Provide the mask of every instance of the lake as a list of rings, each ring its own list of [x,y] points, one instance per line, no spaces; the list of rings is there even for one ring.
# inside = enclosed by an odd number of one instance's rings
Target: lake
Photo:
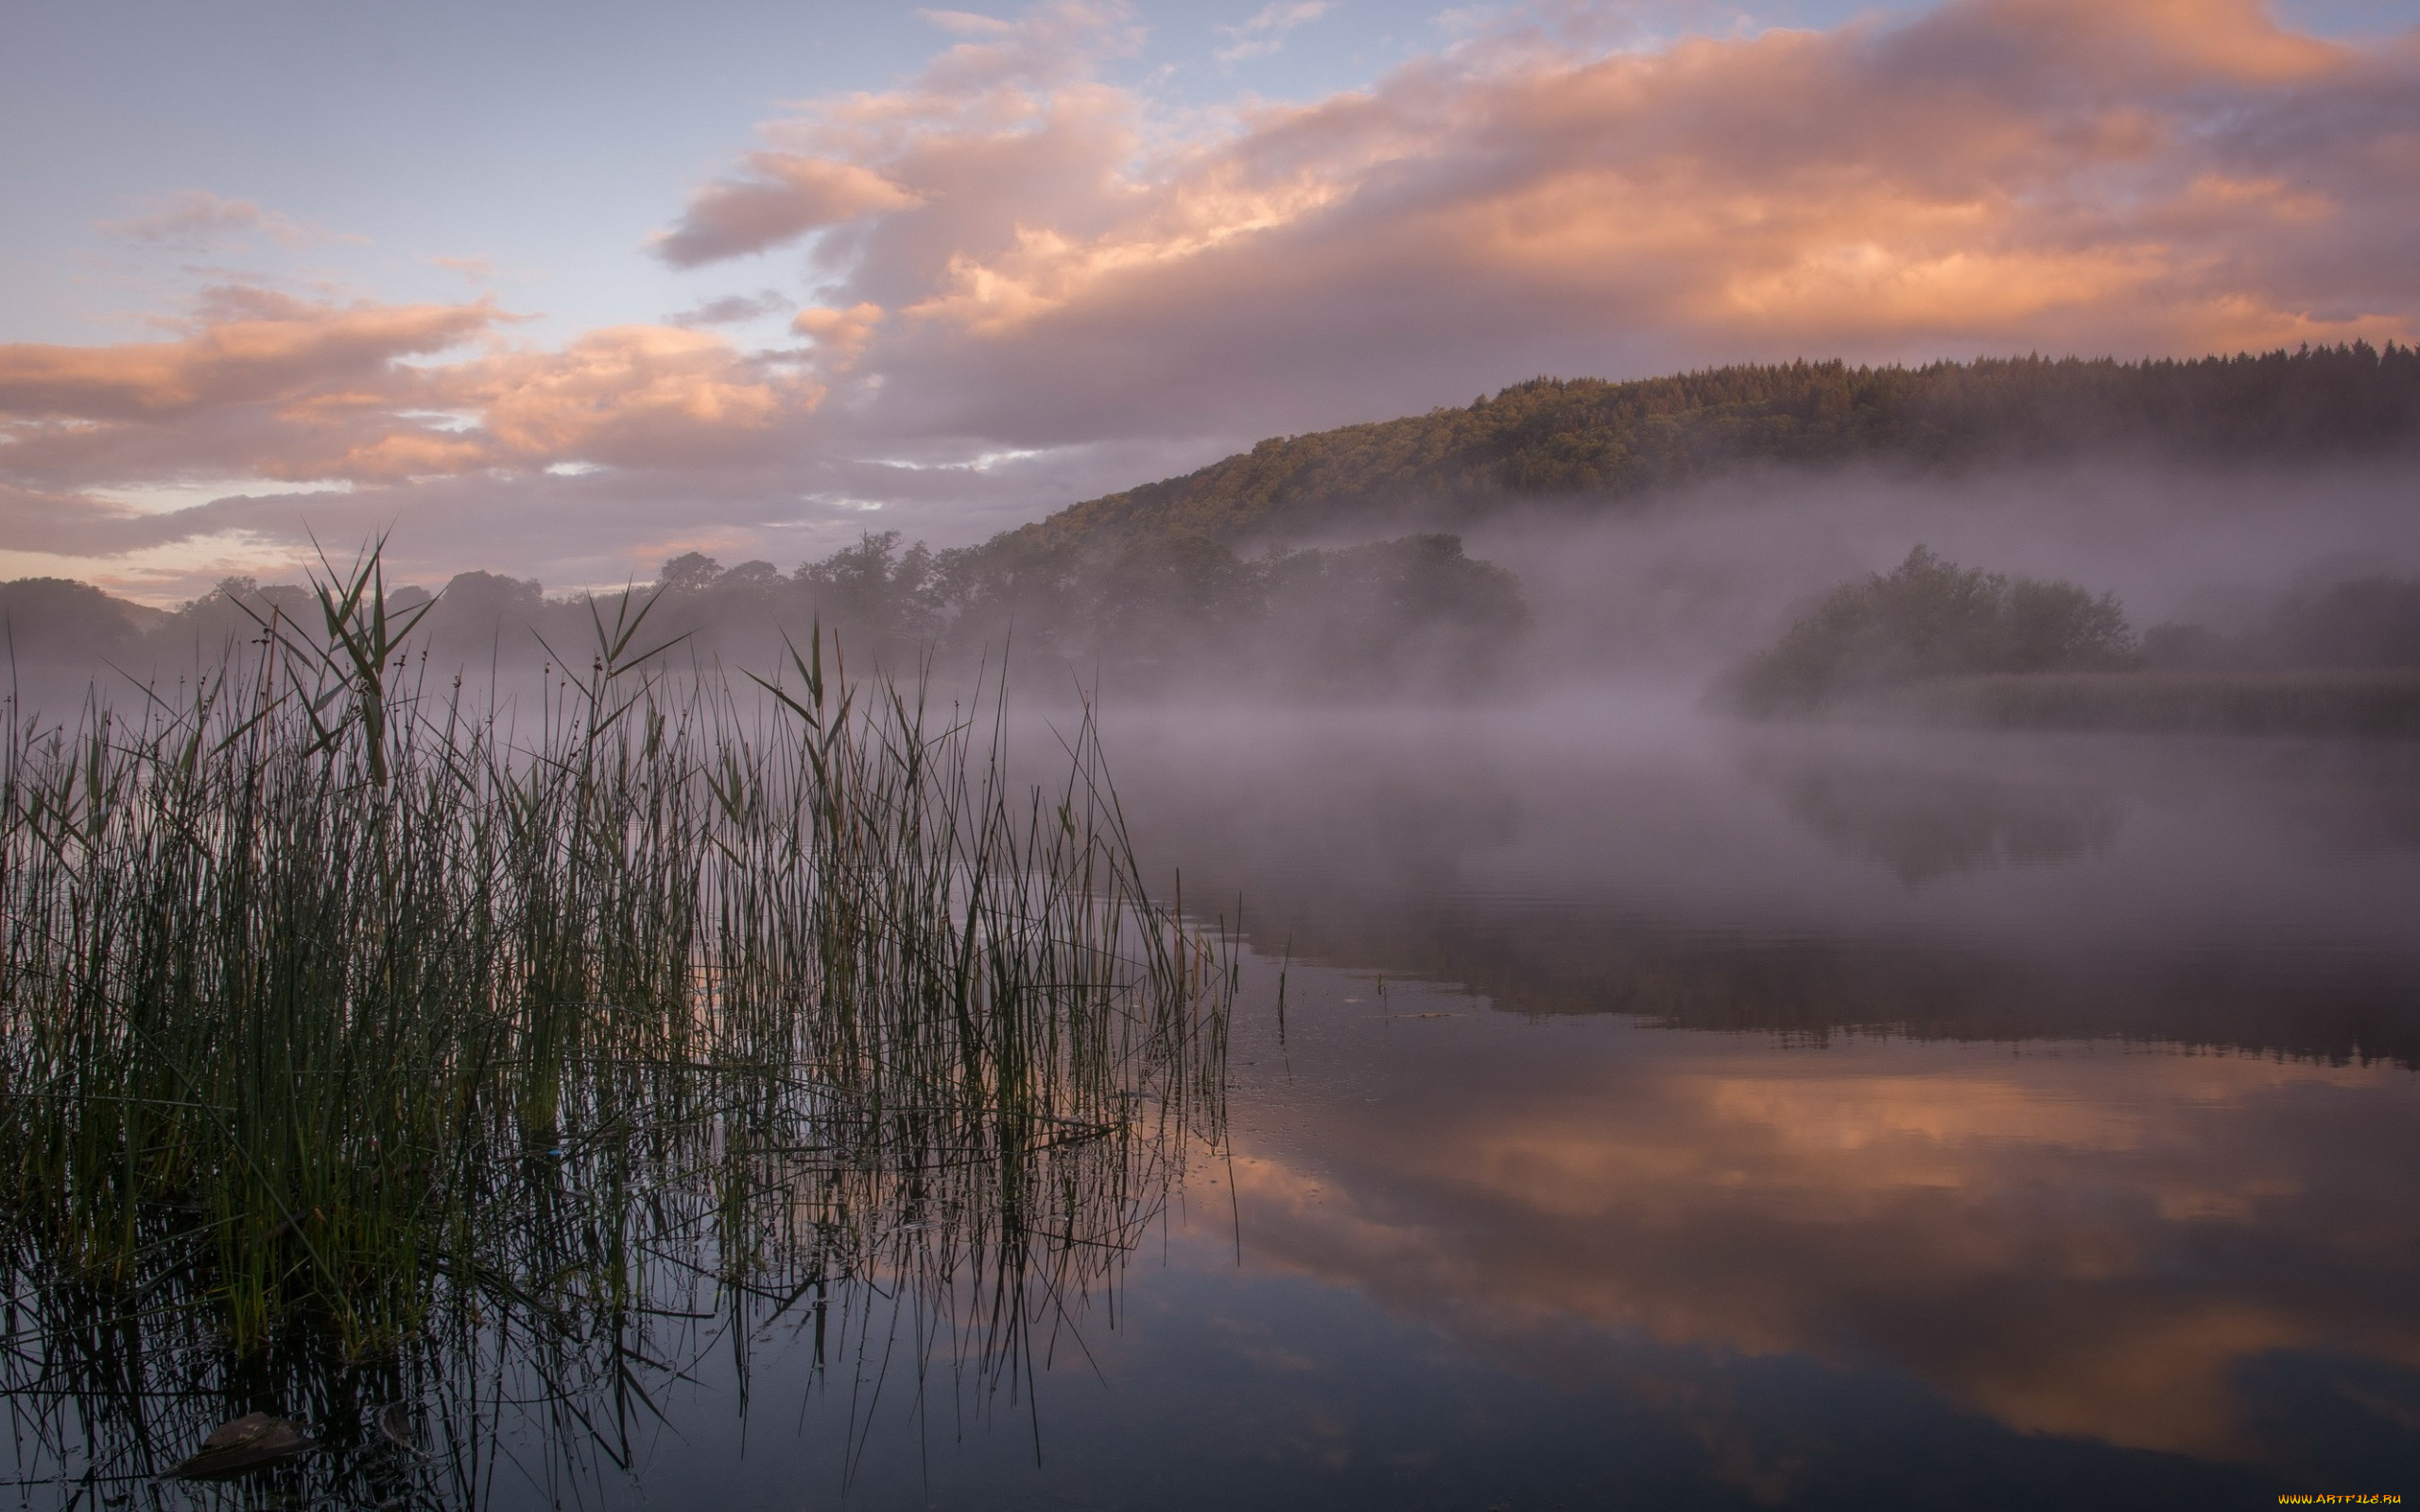
[[[1187,913],[1224,919],[1239,944],[1226,1147],[1183,1150],[1183,1182],[1136,1205],[1125,1250],[1006,1291],[862,1298],[843,1331],[799,1308],[670,1322],[627,1368],[627,1388],[567,1407],[525,1370],[444,1405],[446,1464],[396,1480],[386,1504],[1046,1507],[2011,1507],[2273,1504],[2277,1491],[2420,1491],[2420,747],[1740,727],[1640,691],[1512,711],[1114,712],[1104,741],[1148,867],[1182,873]],[[130,1482],[90,1493],[159,1506],[282,1504],[272,1482],[225,1490]],[[56,1455],[27,1442],[20,1402],[17,1505],[70,1504]]]

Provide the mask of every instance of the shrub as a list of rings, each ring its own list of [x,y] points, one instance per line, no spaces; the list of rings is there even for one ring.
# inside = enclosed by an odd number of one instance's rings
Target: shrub
[[[2117,600],[2065,582],[2008,577],[1949,563],[1920,544],[1893,571],[1842,584],[1737,674],[1735,688],[1744,707],[1766,713],[1819,708],[1847,695],[1930,678],[1980,674],[2118,670],[2135,665],[2139,651]]]

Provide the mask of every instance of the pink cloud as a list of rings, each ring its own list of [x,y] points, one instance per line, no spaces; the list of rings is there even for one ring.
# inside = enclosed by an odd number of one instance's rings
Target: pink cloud
[[[317,241],[367,241],[356,234],[333,232],[264,209],[251,200],[223,198],[204,190],[182,190],[164,198],[150,212],[122,220],[99,223],[98,230],[135,241],[194,249],[239,238],[254,232],[290,249]]]
[[[460,305],[321,305],[253,288],[227,287],[209,291],[187,335],[175,341],[78,347],[26,343],[0,345],[0,416],[9,421],[113,421],[247,404],[288,403],[324,395],[343,386],[392,376],[396,359],[445,351],[484,333],[501,317],[490,300]]]
[[[851,163],[771,151],[750,154],[743,176],[716,182],[694,196],[680,225],[654,241],[655,254],[674,266],[684,267],[765,250],[812,232],[880,212],[899,209],[914,202],[913,196],[867,168]]]
[[[872,411],[904,433],[926,424],[1027,440],[1073,439],[1178,421],[1294,429],[1340,414],[1364,416],[1546,369],[1612,371],[1809,352],[1885,358],[2033,348],[2139,353],[2413,335],[2420,309],[2420,50],[2411,38],[2361,47],[2284,30],[2253,0],[1956,0],[1924,16],[1599,54],[1486,36],[1395,71],[1369,92],[1248,112],[1221,131],[1173,134],[1135,93],[1016,62],[1018,38],[984,32],[995,66],[933,72],[892,93],[818,102],[768,134],[881,175],[908,202],[866,211],[818,250],[838,295],[892,312],[856,363],[856,378],[884,385]]]
[[[778,418],[811,411],[822,389],[792,370],[750,360],[717,335],[657,325],[590,331],[559,351],[512,351],[495,345],[494,327],[509,319],[492,301],[401,306],[317,303],[247,287],[212,290],[179,340],[86,347],[0,345],[0,477],[29,489],[65,490],[206,476],[251,476],[296,482],[388,483],[485,470],[537,469],[571,460],[648,467],[695,462],[767,428]],[[476,342],[488,350],[449,360],[413,363]]]
[[[2420,333],[2420,33],[2356,44],[2293,33],[2252,0],[1953,0],[1919,16],[1614,49],[1507,25],[1324,100],[1177,115],[1101,76],[1135,41],[1122,9],[1051,4],[1011,22],[935,12],[951,40],[927,69],[892,89],[812,100],[772,124],[652,244],[676,267],[798,246],[817,289],[786,347],[752,352],[704,329],[746,303],[708,303],[660,325],[613,326],[541,351],[510,347],[493,303],[336,304],[234,287],[214,291],[163,340],[94,347],[0,345],[0,481],[41,502],[198,475],[349,483],[398,520],[411,504],[498,542],[640,529],[646,500],[695,499],[697,528],[757,529],[894,505],[947,539],[1202,461],[1257,436],[1417,410],[1544,371],[1615,376],[1806,353],[1884,361],[2025,349],[2141,355]],[[248,226],[246,202],[194,198],[179,212],[202,229]],[[216,529],[288,507],[236,500],[177,527]],[[993,469],[968,459],[1035,452],[1053,459]],[[561,463],[603,464],[598,477],[546,476]]]
[[[873,302],[861,302],[844,311],[818,306],[798,312],[790,324],[793,332],[814,342],[819,367],[826,372],[838,372],[853,365],[871,342],[886,313]]]
[[[661,326],[626,326],[587,333],[562,352],[506,355],[440,375],[439,386],[478,407],[500,455],[535,466],[570,459],[644,467],[708,461],[781,419],[811,410],[822,390],[802,379],[781,376],[746,362],[725,339],[703,332]]]

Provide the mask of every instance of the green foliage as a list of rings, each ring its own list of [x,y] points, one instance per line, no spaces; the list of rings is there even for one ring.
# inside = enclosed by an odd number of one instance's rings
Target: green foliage
[[[1841,585],[1789,628],[1775,645],[1742,667],[1734,685],[1744,706],[1758,713],[1816,709],[1843,696],[1921,679],[1971,675],[2117,670],[2135,664],[2138,654],[2122,611],[2112,595],[2094,596],[2077,586],[1961,569],[1918,544],[1894,570]]]
[[[1192,473],[1077,505],[1027,530],[1046,537],[1082,539],[1129,528],[1187,529],[1228,541],[1296,538],[1363,518],[1467,518],[1523,500],[1560,496],[1620,500],[1745,464],[1818,465],[1893,457],[1924,464],[2055,457],[2100,448],[2207,459],[2287,459],[2383,450],[2420,441],[2420,354],[2408,347],[2355,346],[2142,364],[2034,357],[1883,368],[1851,367],[1839,361],[1733,367],[1635,382],[1539,378],[1459,409],[1270,440]]]
[[[1216,1120],[1229,981],[1215,947],[1146,896],[1087,727],[1056,791],[1018,788],[960,723],[930,730],[913,689],[827,677],[820,635],[768,687],[789,723],[769,726],[711,683],[677,695],[644,670],[662,633],[645,602],[593,607],[590,676],[556,685],[535,728],[513,729],[394,675],[410,618],[385,614],[376,555],[318,594],[323,640],[269,619],[256,656],[127,721],[96,704],[78,729],[37,724],[9,702],[0,722],[0,1276],[94,1289],[114,1327],[203,1328],[246,1349],[302,1326],[355,1353],[405,1341],[451,1308],[513,1305],[548,1330],[646,1291],[648,1256],[675,1255],[736,1292],[873,1275],[876,1241],[918,1205],[941,1207],[926,1228],[1019,1272],[1043,1232],[1095,1246],[1119,1219],[1066,1207],[1104,1182],[1123,1194],[1150,1139]]]

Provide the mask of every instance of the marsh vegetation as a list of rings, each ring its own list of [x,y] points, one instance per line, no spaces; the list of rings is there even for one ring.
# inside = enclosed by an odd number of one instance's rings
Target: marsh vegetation
[[[128,712],[95,701],[77,724],[43,723],[10,704],[0,730],[0,1277],[9,1300],[4,1383],[22,1439],[46,1445],[59,1474],[131,1480],[166,1468],[220,1418],[257,1408],[309,1412],[374,1450],[370,1409],[397,1399],[475,1420],[503,1399],[542,1402],[605,1449],[666,1366],[660,1335],[715,1325],[728,1349],[782,1316],[829,1347],[879,1314],[978,1382],[1014,1383],[1028,1340],[1110,1275],[1163,1197],[1182,1142],[1219,1135],[1232,968],[1223,939],[1153,900],[1138,871],[1089,720],[1067,735],[1063,777],[1047,790],[1011,778],[996,704],[933,714],[912,687],[848,679],[817,635],[776,676],[742,684],[656,676],[645,612],[596,613],[586,671],[556,670],[536,708],[472,707],[458,679],[430,688],[414,676],[375,556],[316,591],[317,624],[267,615],[245,658]],[[368,1474],[356,1453],[312,1474]]]

